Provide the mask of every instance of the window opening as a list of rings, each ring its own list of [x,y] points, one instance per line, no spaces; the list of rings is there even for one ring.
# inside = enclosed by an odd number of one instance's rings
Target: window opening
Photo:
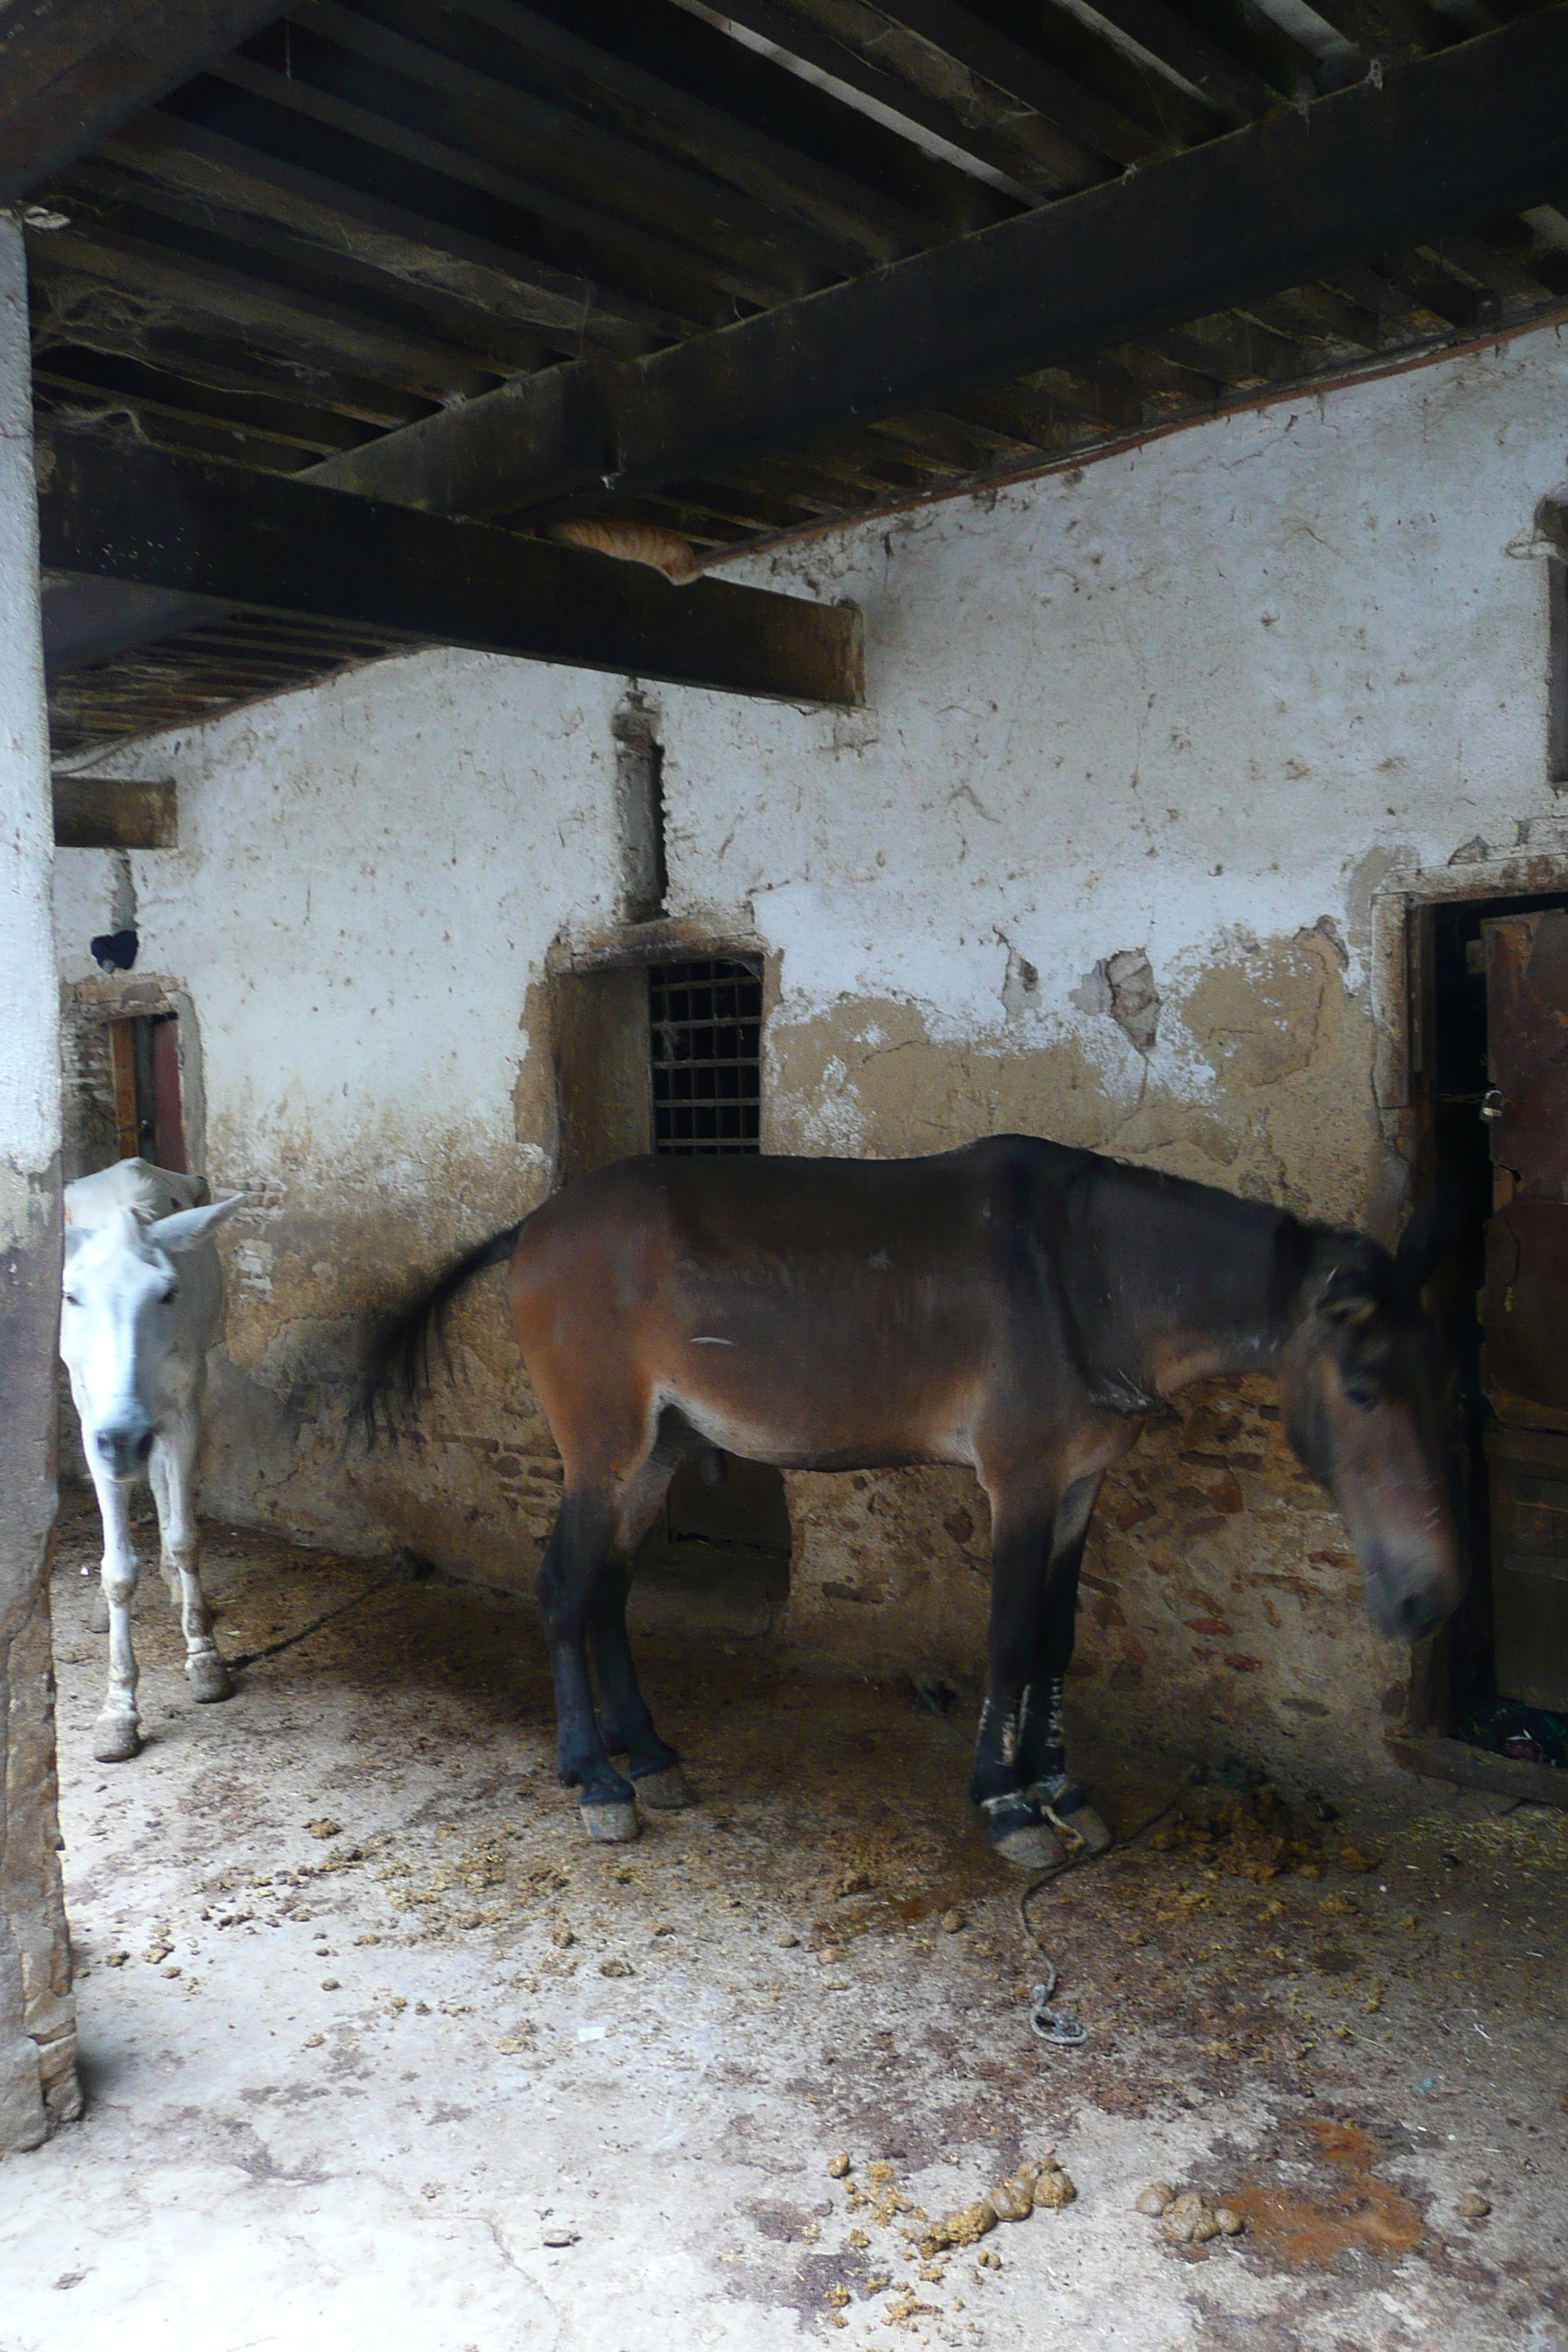
[[[742,959],[710,959],[653,965],[648,970],[648,1012],[655,1153],[681,1156],[760,1153],[762,979],[759,966]]]
[[[117,1019],[110,1026],[117,1158],[139,1157],[175,1172],[188,1172],[184,1129],[176,1013],[169,1013]]]

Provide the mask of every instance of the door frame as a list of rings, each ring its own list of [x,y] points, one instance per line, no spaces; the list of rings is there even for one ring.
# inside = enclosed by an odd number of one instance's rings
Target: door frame
[[[1433,1097],[1436,1018],[1433,951],[1434,915],[1444,905],[1533,898],[1568,899],[1568,814],[1520,821],[1513,844],[1497,848],[1477,836],[1442,866],[1392,866],[1373,887],[1368,908],[1368,993],[1373,1025],[1373,1095],[1390,1178],[1391,1226],[1405,1202],[1419,1202],[1434,1189],[1436,1167],[1436,1108]],[[1440,1779],[1568,1808],[1568,1773],[1489,1754],[1452,1738],[1448,1635],[1445,1630],[1413,1651],[1403,1730],[1391,1736],[1392,1751],[1408,1768]]]

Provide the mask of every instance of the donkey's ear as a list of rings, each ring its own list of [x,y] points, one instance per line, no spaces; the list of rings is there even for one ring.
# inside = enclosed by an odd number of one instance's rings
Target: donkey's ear
[[[1407,1297],[1416,1300],[1447,1254],[1456,1235],[1457,1202],[1446,1194],[1432,1194],[1417,1207],[1404,1230],[1395,1255],[1395,1276]]]
[[[213,1231],[245,1204],[246,1195],[241,1192],[216,1203],[178,1212],[155,1221],[147,1227],[144,1237],[149,1244],[174,1255],[190,1249],[209,1237]]]

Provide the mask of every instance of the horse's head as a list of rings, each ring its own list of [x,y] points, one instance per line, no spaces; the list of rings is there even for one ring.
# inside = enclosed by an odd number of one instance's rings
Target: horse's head
[[[1362,1566],[1366,1606],[1382,1633],[1412,1643],[1435,1630],[1457,1606],[1465,1587],[1465,1567],[1450,1500],[1436,1373],[1438,1342],[1419,1297],[1436,1255],[1436,1235],[1425,1220],[1413,1223],[1394,1257],[1370,1240],[1348,1240],[1307,1283],[1304,1311],[1280,1361],[1285,1432],[1303,1465],[1330,1490],[1352,1535]]]
[[[83,1425],[83,1441],[95,1471],[117,1480],[133,1479],[143,1470],[172,1398],[171,1376],[182,1339],[179,1258],[206,1240],[214,1228],[244,1202],[241,1196],[144,1223],[130,1208],[117,1207],[100,1223],[66,1228],[60,1345]]]

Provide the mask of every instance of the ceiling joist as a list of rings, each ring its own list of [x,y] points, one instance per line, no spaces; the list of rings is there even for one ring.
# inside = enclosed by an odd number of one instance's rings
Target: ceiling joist
[[[864,699],[862,635],[859,612],[712,580],[676,589],[647,567],[467,522],[416,513],[300,481],[113,446],[100,435],[55,429],[38,442],[40,558],[46,571],[198,596],[252,612],[350,625],[387,640],[448,646],[794,701],[854,707]]]

